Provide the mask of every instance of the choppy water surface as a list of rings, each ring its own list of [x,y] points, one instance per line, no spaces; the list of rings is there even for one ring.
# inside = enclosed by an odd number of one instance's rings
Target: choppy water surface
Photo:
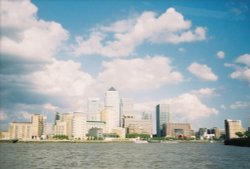
[[[117,169],[129,168],[136,169],[144,169],[148,168],[159,169],[159,168],[166,169],[234,169],[250,169],[250,148],[243,147],[227,146],[220,144],[183,143],[175,144],[145,144],[123,143],[88,143],[84,144],[70,143],[48,143],[44,144],[36,143],[19,143],[15,144],[7,143],[0,143],[0,169],[10,169],[14,168],[23,169],[44,168],[48,169],[52,168],[61,169],[76,168],[96,169],[100,168]]]

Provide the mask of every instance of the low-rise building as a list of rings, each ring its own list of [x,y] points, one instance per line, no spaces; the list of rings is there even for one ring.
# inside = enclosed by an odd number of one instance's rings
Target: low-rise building
[[[188,123],[168,123],[164,124],[164,131],[166,132],[166,136],[169,137],[173,137],[177,138],[182,137],[191,137],[193,133],[191,127],[192,126]]]
[[[33,126],[31,122],[12,122],[11,124],[10,122],[9,131],[9,138],[11,139],[15,139],[28,140],[32,139],[33,130],[32,129]]]
[[[132,117],[134,116],[130,116],[128,117],[124,117],[124,126],[126,130],[126,133],[131,134],[147,134],[152,135],[152,122],[151,118],[150,120],[146,120],[136,119]]]
[[[238,138],[239,137],[235,134],[238,132],[243,132],[246,130],[242,127],[241,120],[236,120],[226,119],[225,122],[225,138],[226,140],[234,138]]]

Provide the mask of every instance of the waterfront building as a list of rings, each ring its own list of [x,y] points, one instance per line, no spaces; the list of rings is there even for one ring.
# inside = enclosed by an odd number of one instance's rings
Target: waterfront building
[[[0,139],[3,140],[10,139],[10,136],[9,131],[3,131],[1,132],[0,133]]]
[[[62,135],[67,136],[67,125],[65,121],[58,120],[57,122],[56,120],[56,125],[54,125],[54,135]]]
[[[73,136],[73,114],[71,113],[65,113],[61,115],[61,119],[60,119],[61,121],[66,123],[66,125],[65,123],[66,127],[65,131],[66,129],[66,134],[64,134],[70,138],[74,137]]]
[[[243,132],[246,130],[242,127],[241,120],[236,120],[226,119],[225,122],[225,138],[226,140],[234,138],[238,138],[239,137],[235,134],[238,132]]]
[[[33,126],[31,122],[12,122],[11,124],[10,122],[9,131],[9,138],[12,139],[17,139],[28,140],[32,139],[32,132],[33,132],[32,128]]]
[[[60,120],[60,116],[59,112],[56,112],[54,124],[56,124],[56,121]]]
[[[126,133],[131,134],[147,134],[152,135],[152,123],[151,119],[145,119],[147,120],[141,119],[136,119],[130,116],[125,116],[124,121],[124,126],[126,130]]]
[[[87,130],[87,124],[86,126],[87,117],[86,113],[78,112],[74,112],[73,115],[73,135],[74,139],[81,139],[81,140],[86,138],[86,135],[88,131]]]
[[[88,130],[88,138],[90,139],[95,138],[93,139],[103,138],[103,130],[100,128],[92,128]]]
[[[101,106],[100,99],[98,98],[90,98],[88,99],[87,110],[87,121],[99,121],[101,120],[101,116],[100,114],[101,110]]]
[[[110,111],[111,115],[108,117],[112,119],[109,119],[110,125],[110,127],[114,128],[119,127],[120,127],[121,122],[120,107],[120,100],[118,91],[113,87],[112,87],[105,93],[104,106],[106,107],[110,107],[112,111]]]
[[[112,115],[114,114],[113,110],[114,111],[112,107],[110,106],[105,106],[101,112],[101,121],[105,122],[105,126],[104,133],[112,133],[112,129],[116,127],[114,121],[113,123],[113,119]]]
[[[165,136],[165,131],[164,133],[163,125],[164,125],[170,122],[169,105],[165,104],[158,104],[156,107],[156,133],[157,137],[160,137]]]
[[[102,130],[102,132],[105,132],[106,128],[106,123],[103,121],[88,121],[86,122],[87,128],[88,133],[90,129],[91,130],[93,128],[97,128]]]
[[[44,116],[39,114],[33,114],[31,118],[32,128],[32,139],[37,139],[41,138],[42,134],[43,136],[44,128]]]
[[[122,127],[124,126],[123,121],[124,116],[133,116],[134,111],[133,108],[133,102],[131,98],[121,98],[120,103],[120,118],[121,116],[120,124],[121,122],[120,126]]]
[[[221,137],[221,133],[219,128],[218,127],[214,127],[213,129],[212,127],[212,134],[214,134],[214,136],[217,140],[218,139]]]
[[[191,125],[188,123],[167,123],[165,124],[164,125],[164,130],[166,133],[164,134],[168,137],[173,137],[177,138],[182,137],[189,137],[193,136],[193,132],[191,128]]]
[[[118,135],[119,139],[125,139],[126,134],[125,130],[126,129],[121,127],[117,127],[112,129],[112,133],[114,133]]]

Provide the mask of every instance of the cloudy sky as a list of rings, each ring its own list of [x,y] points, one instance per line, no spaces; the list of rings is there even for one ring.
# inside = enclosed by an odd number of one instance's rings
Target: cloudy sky
[[[177,122],[190,122],[194,128],[218,126],[223,129],[224,119],[229,118],[242,120],[244,127],[248,126],[250,115],[250,8],[250,1],[224,1],[216,2],[207,0],[203,1],[136,1],[131,0],[117,1],[113,0],[105,1],[72,1],[68,0],[60,1],[39,0],[27,1],[13,1],[3,0],[1,4],[1,38],[0,87],[1,91],[0,98],[1,103],[0,114],[1,129],[5,129],[10,121],[29,121],[31,113],[41,113],[47,116],[49,121],[53,120],[56,111],[63,112],[85,111],[86,99],[90,97],[99,97],[103,99],[104,93],[110,86],[114,86],[119,92],[121,97],[128,97],[133,98],[136,112],[154,112],[155,104],[166,103],[170,104],[171,120]]]

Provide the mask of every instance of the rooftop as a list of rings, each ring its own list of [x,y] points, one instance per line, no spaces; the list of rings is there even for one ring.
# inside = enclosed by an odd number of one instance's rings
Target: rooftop
[[[116,90],[112,85],[111,88],[107,91],[116,91]]]

